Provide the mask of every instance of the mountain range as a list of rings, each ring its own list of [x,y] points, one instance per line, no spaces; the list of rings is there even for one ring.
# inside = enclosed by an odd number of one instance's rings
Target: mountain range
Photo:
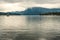
[[[47,14],[55,12],[60,12],[60,8],[50,8],[49,10],[49,8],[37,7],[30,7],[32,8],[27,8],[27,9],[23,11],[18,11],[12,12],[8,12],[5,14],[17,15],[37,15],[44,14],[49,13]],[[0,14],[2,13],[1,11]]]

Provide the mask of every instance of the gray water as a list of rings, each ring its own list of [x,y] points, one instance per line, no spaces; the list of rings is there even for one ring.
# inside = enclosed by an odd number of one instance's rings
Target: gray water
[[[0,16],[0,35],[4,34],[4,32],[12,32],[10,31],[15,32],[20,32],[25,33],[23,32],[28,33],[35,34],[40,37],[37,39],[40,40],[47,40],[55,37],[60,35],[60,16],[48,16],[50,15],[46,16],[34,15],[27,15],[23,16]],[[16,34],[13,33],[15,37]],[[11,38],[10,40],[12,40]],[[11,35],[11,34],[10,33],[10,35]]]

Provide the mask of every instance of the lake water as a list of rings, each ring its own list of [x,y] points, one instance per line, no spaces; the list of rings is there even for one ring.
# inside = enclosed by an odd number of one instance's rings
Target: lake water
[[[47,40],[51,38],[53,38],[59,35],[60,35],[60,16],[51,16],[53,15],[49,16],[51,15],[46,16],[34,15],[22,15],[20,16],[0,16],[0,35],[3,33],[8,31],[8,32],[12,31],[13,32],[18,32],[16,31],[20,32],[19,31],[24,33],[25,32],[35,34],[37,34],[40,38],[37,39],[40,40]]]

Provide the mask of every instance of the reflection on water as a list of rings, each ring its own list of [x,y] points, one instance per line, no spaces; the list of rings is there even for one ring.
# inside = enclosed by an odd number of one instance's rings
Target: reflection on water
[[[7,39],[14,40],[55,40],[53,39],[59,40],[60,35],[59,37],[60,33],[60,16],[46,16],[32,15],[26,15],[24,16],[7,16],[9,17],[5,16],[0,16],[0,37],[1,39],[4,40],[9,40]],[[58,39],[56,39],[57,37],[58,35]],[[6,38],[4,39],[1,38]],[[19,35],[20,35],[20,36],[19,37]]]

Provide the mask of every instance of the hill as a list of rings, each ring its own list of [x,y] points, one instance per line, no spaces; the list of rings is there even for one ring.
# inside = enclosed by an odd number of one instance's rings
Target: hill
[[[50,14],[54,15],[58,15],[59,14],[60,16],[60,8],[52,8],[52,9],[40,7],[32,7],[30,8],[25,9],[27,10],[21,11],[10,12],[4,13],[5,12],[0,12],[0,15],[50,15]]]

